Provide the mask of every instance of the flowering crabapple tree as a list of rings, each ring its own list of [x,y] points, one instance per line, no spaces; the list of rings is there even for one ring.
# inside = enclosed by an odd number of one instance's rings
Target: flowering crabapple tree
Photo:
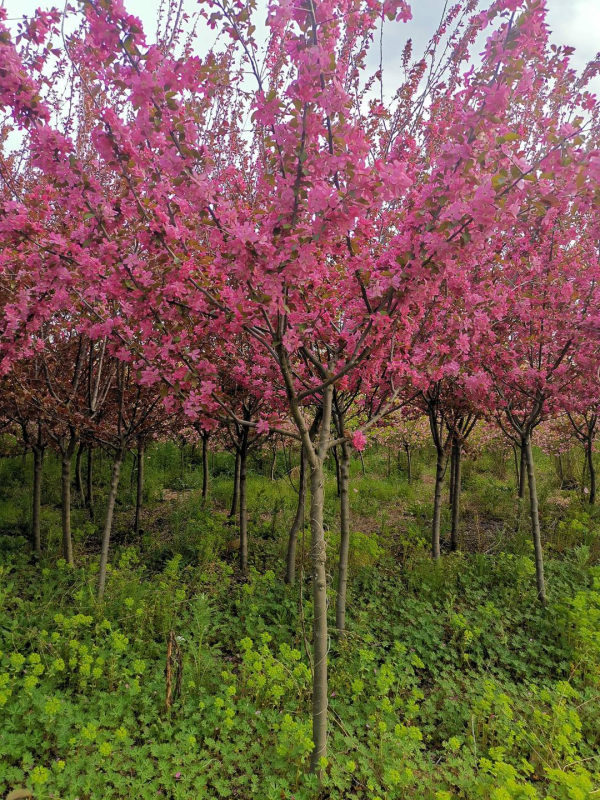
[[[556,180],[541,176],[554,155],[556,170],[576,182],[588,151],[569,163],[558,163],[569,143],[580,135],[581,125],[547,122],[563,112],[536,102],[555,81],[557,68],[548,48],[543,5],[513,0],[496,0],[482,11],[472,2],[453,6],[434,40],[434,67],[426,78],[426,63],[419,61],[389,102],[371,92],[379,77],[367,75],[366,56],[382,18],[407,19],[411,13],[404,0],[333,0],[269,3],[264,65],[259,64],[254,7],[236,0],[208,0],[200,5],[209,25],[229,39],[223,50],[200,57],[147,43],[140,24],[118,0],[84,2],[76,31],[67,44],[77,91],[88,97],[90,145],[80,157],[68,132],[57,130],[43,101],[43,72],[23,58],[4,30],[0,44],[9,68],[0,70],[0,105],[10,108],[16,124],[27,130],[32,159],[80,227],[49,241],[46,227],[22,234],[21,241],[51,250],[48,276],[65,270],[70,290],[100,316],[95,335],[117,337],[119,357],[139,371],[142,386],[164,381],[184,394],[190,415],[210,413],[219,399],[211,353],[234,335],[244,335],[271,364],[310,471],[314,626],[313,769],[322,770],[326,758],[328,691],[327,569],[323,521],[325,457],[337,440],[331,433],[335,392],[385,351],[390,375],[404,376],[412,369],[419,332],[446,303],[456,285],[478,284],[493,258],[506,250],[541,181],[535,200],[552,192]],[[520,115],[537,108],[537,150],[527,160]],[[19,202],[1,212],[23,229],[26,209]],[[260,435],[271,425],[240,416],[235,423]],[[29,298],[18,297],[16,327],[29,320]],[[488,36],[480,63],[471,56],[476,39],[483,30]],[[29,37],[45,38],[53,22],[40,19]],[[471,306],[484,305],[489,299],[474,289]],[[581,86],[573,106],[591,102]],[[450,46],[437,58],[435,48],[446,35]],[[364,433],[356,432],[353,443],[364,446]],[[258,374],[255,395],[260,393],[264,376]],[[242,76],[253,75],[253,90]]]

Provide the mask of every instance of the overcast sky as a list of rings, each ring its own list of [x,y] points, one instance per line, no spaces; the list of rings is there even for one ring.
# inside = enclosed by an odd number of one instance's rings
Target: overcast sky
[[[558,44],[567,44],[575,47],[574,64],[580,68],[593,58],[600,47],[600,0],[547,0],[553,40]],[[415,55],[420,54],[439,20],[445,0],[413,0],[411,4],[413,15],[413,21],[407,25],[397,24],[388,27],[389,32],[385,41],[385,63],[389,80],[392,76],[407,37],[413,38]],[[124,0],[128,10],[142,19],[148,38],[152,38],[155,32],[159,0]],[[0,5],[7,9],[9,19],[15,19],[23,15],[32,13],[36,7],[49,7],[56,4],[42,0],[0,0]],[[195,0],[185,0],[185,8],[192,13],[196,5]],[[265,7],[267,0],[259,0],[259,5]],[[385,86],[389,92],[395,87]]]

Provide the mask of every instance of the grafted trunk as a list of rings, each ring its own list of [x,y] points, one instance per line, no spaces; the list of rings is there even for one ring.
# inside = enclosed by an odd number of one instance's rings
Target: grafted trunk
[[[92,522],[94,518],[94,504],[93,481],[93,450],[91,445],[88,445],[87,450],[86,475],[86,505]]]
[[[32,520],[32,536],[34,553],[37,558],[41,558],[41,528],[40,524],[41,516],[41,494],[43,465],[44,447],[35,446],[33,452],[34,459],[33,474]]]
[[[238,507],[239,488],[240,478],[240,455],[238,450],[236,449],[235,459],[233,487],[231,507],[228,516],[229,518],[233,518],[236,514]]]
[[[62,453],[61,481],[62,533],[63,557],[69,565],[74,565],[71,526],[71,453]]]
[[[107,567],[110,541],[115,506],[124,451],[122,449],[117,451],[113,463],[111,478],[109,489],[108,501],[102,539],[102,545],[99,574],[98,591],[98,601],[102,600],[105,589]]]
[[[295,581],[296,555],[298,535],[300,531],[304,528],[305,520],[305,509],[307,482],[306,465],[306,460],[303,448],[301,448],[300,455],[300,468],[298,498],[296,513],[289,533],[286,563],[286,571],[285,582],[290,585],[294,585]]]
[[[452,502],[451,525],[451,551],[457,551],[458,549],[460,514],[461,484],[461,447],[458,441],[455,439],[452,446],[453,470]]]
[[[84,449],[83,443],[80,443],[77,449],[75,468],[75,482],[76,490],[79,496],[81,504],[85,506],[85,498],[83,489],[82,470],[82,457]]]
[[[202,499],[204,503],[207,499],[208,491],[209,472],[208,449],[208,435],[203,432],[202,436]]]
[[[443,448],[437,448],[436,471],[435,481],[434,500],[432,527],[432,557],[437,560],[440,556],[441,511],[442,507],[442,494],[443,484],[447,461],[447,456]]]
[[[313,737],[314,748],[311,755],[311,767],[313,771],[319,772],[321,758],[326,757],[327,747],[328,681],[327,666],[328,637],[327,616],[326,548],[323,525],[324,497],[324,479],[323,458],[316,455],[311,466],[311,502],[310,506],[312,546],[311,550],[313,573],[313,608],[314,612],[313,633],[313,690],[312,703]],[[322,423],[328,425],[328,419]]]
[[[586,445],[586,452],[590,483],[589,503],[593,505],[595,504],[596,488],[596,478],[595,467],[593,461],[593,442],[589,439]]]
[[[240,569],[243,575],[246,575],[248,570],[248,524],[247,501],[247,464],[248,432],[245,428],[242,439],[242,443],[240,449],[240,467],[239,490],[239,521],[240,543],[239,560],[240,558]]]
[[[534,464],[531,443],[531,439],[529,435],[524,438],[525,448],[525,455],[529,490],[530,506],[531,525],[535,556],[536,578],[538,597],[541,603],[545,606],[546,600],[543,555],[541,540],[537,491]]]
[[[345,624],[348,571],[348,565],[350,542],[350,513],[349,490],[349,474],[350,454],[347,444],[344,440],[340,446],[340,545],[338,571],[338,588],[336,602],[336,625],[340,638],[345,637]]]
[[[142,440],[138,444],[137,454],[136,495],[136,503],[134,525],[134,531],[136,534],[139,530],[141,512],[143,504],[144,474],[144,458],[145,448]]]

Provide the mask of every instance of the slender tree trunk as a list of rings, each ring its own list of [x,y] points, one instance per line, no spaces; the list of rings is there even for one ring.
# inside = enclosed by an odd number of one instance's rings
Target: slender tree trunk
[[[91,445],[88,445],[87,450],[86,473],[86,503],[91,520],[93,521],[94,517],[94,504],[93,481],[93,450]]]
[[[545,606],[546,600],[543,555],[539,517],[538,501],[533,457],[530,437],[528,434],[525,439],[525,445],[526,463],[529,491],[531,524],[535,558],[537,591],[540,602]]]
[[[516,480],[516,486],[517,492],[519,495],[521,483],[521,474],[519,461],[517,455],[517,448],[515,444],[513,444],[512,447],[514,459],[515,472]]]
[[[73,553],[71,527],[71,457],[70,450],[62,455],[62,525],[63,557],[71,567],[74,564]]]
[[[40,525],[41,513],[41,497],[42,481],[43,461],[44,451],[43,447],[35,446],[33,452],[34,459],[33,476],[32,520],[32,530],[33,546],[35,555],[38,560],[41,556],[41,529]]]
[[[561,489],[563,487],[564,483],[564,472],[562,459],[562,455],[559,453],[557,457],[558,465],[558,475]]]
[[[207,499],[208,491],[209,470],[208,449],[208,435],[202,433],[202,499],[204,503]]]
[[[274,483],[275,479],[276,460],[277,456],[277,446],[275,445],[273,449],[270,472],[270,478]]]
[[[81,441],[77,449],[75,468],[75,480],[76,490],[79,496],[81,504],[85,506],[85,498],[83,489],[82,470],[82,457],[84,449],[84,445]]]
[[[386,477],[389,479],[391,475],[391,449],[389,445],[387,447],[387,473]]]
[[[365,468],[364,457],[362,451],[359,451],[359,455],[361,464],[361,469],[362,475],[364,478],[365,474]]]
[[[240,543],[239,557],[240,561],[240,569],[243,575],[246,575],[248,571],[248,523],[247,500],[247,442],[248,432],[245,428],[240,449],[240,466],[239,489],[239,521]]]
[[[450,462],[449,491],[449,504],[451,509],[454,501],[455,474],[456,464],[456,453],[454,443],[454,438],[453,436],[451,449]]]
[[[412,483],[412,454],[411,450],[410,445],[405,444],[404,446],[406,454],[407,464],[407,474],[408,484]]]
[[[137,457],[136,506],[135,510],[134,529],[135,534],[139,531],[141,513],[143,502],[144,476],[144,455],[145,449],[143,441],[138,441]]]
[[[461,447],[459,442],[455,439],[452,446],[453,450],[453,486],[452,503],[451,526],[451,551],[458,551],[458,545],[460,514],[461,482]]]
[[[239,488],[240,478],[240,455],[238,450],[236,448],[235,458],[234,475],[232,499],[230,511],[228,515],[229,518],[233,518],[236,514],[238,507]]]
[[[327,748],[328,681],[327,668],[328,637],[327,616],[326,548],[323,525],[324,499],[324,479],[323,458],[317,455],[311,466],[311,503],[310,507],[312,544],[311,549],[313,568],[313,606],[314,612],[313,635],[313,689],[312,704],[314,748],[311,757],[311,767],[313,771],[320,772],[320,759],[326,756]],[[328,424],[328,420],[324,420],[322,424]]]
[[[119,482],[120,472],[124,454],[123,450],[118,450],[114,459],[109,490],[108,501],[102,539],[102,545],[99,574],[98,593],[98,601],[102,600],[105,588],[110,539],[112,530],[114,511]]]
[[[340,446],[340,544],[338,574],[338,588],[336,602],[336,625],[340,638],[345,638],[345,624],[349,553],[350,541],[350,513],[349,490],[349,470],[350,456],[347,443],[343,441]]]
[[[524,498],[525,492],[525,487],[527,471],[526,464],[526,445],[524,440],[522,439],[520,449],[520,459],[519,482],[518,497],[520,500]]]
[[[336,487],[337,497],[340,497],[341,491],[341,481],[340,468],[339,457],[338,453],[337,446],[332,447],[332,452],[335,463],[336,477]]]
[[[432,525],[432,557],[437,560],[440,556],[441,508],[442,510],[442,490],[447,460],[447,456],[444,452],[443,448],[437,448],[436,472],[434,496],[433,518]]]
[[[297,509],[289,534],[286,562],[286,571],[285,582],[290,585],[294,585],[295,579],[296,554],[298,534],[304,527],[305,521],[305,509],[307,482],[306,460],[303,448],[301,448],[300,455],[300,466],[299,485]]]
[[[595,504],[596,490],[596,478],[595,467],[593,461],[593,444],[591,440],[588,440],[586,444],[586,451],[590,483],[589,504],[593,505]]]

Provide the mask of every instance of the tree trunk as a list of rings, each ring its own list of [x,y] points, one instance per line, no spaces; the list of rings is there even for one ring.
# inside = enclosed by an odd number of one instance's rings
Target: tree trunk
[[[239,521],[240,543],[239,557],[240,561],[240,569],[243,575],[246,575],[248,571],[248,524],[247,501],[247,446],[248,432],[245,428],[240,449],[239,502]]]
[[[521,472],[519,462],[517,455],[517,448],[515,444],[513,444],[512,447],[514,459],[515,472],[516,478],[516,485],[517,493],[519,493],[521,484]]]
[[[136,499],[136,503],[134,525],[134,531],[136,534],[139,530],[141,511],[143,503],[144,475],[144,455],[145,449],[143,441],[138,441],[137,460],[137,466]]]
[[[345,638],[345,623],[348,570],[348,564],[350,541],[350,514],[349,491],[349,470],[350,456],[347,443],[343,441],[340,446],[341,457],[340,462],[340,544],[338,574],[338,588],[336,602],[336,625],[340,638]]]
[[[122,449],[116,453],[113,465],[108,500],[102,539],[102,545],[99,574],[98,593],[98,601],[102,600],[105,588],[107,566],[115,503],[117,495],[120,473],[124,453]]]
[[[364,478],[365,474],[365,466],[363,452],[359,450],[359,456],[361,464],[361,469],[362,475]]]
[[[320,759],[326,756],[327,748],[328,677],[327,672],[328,633],[327,622],[327,597],[326,548],[323,525],[324,499],[324,477],[323,458],[317,454],[311,466],[311,502],[310,506],[312,543],[311,550],[313,569],[313,607],[314,611],[313,634],[313,694],[312,698],[313,738],[314,747],[311,757],[311,767],[313,771],[320,772]],[[328,419],[321,424],[328,424]]]
[[[203,432],[202,437],[202,501],[205,502],[207,498],[208,490],[209,469],[208,452],[208,440],[209,436]]]
[[[71,530],[71,457],[70,448],[67,452],[62,454],[62,527],[63,557],[71,567],[74,563]]]
[[[299,485],[297,509],[289,534],[286,562],[286,571],[285,582],[290,585],[294,585],[295,581],[295,576],[296,554],[298,534],[304,527],[305,521],[305,507],[307,483],[306,464],[306,460],[303,448],[301,448],[300,455],[300,466]]]
[[[530,437],[528,434],[525,439],[525,453],[529,490],[531,523],[535,557],[536,575],[536,580],[539,600],[544,606],[546,602],[543,556],[541,537],[537,492],[533,457]]]
[[[88,445],[87,450],[86,477],[86,503],[90,518],[93,522],[94,516],[94,505],[93,482],[93,450],[91,445]]]
[[[35,446],[33,452],[34,459],[33,476],[32,520],[32,529],[33,547],[36,558],[41,558],[41,529],[40,525],[41,509],[41,499],[42,477],[44,449],[41,447]]]
[[[273,448],[271,464],[270,473],[270,479],[273,483],[275,480],[276,461],[277,455],[277,449],[276,444]]]
[[[409,445],[405,444],[404,447],[406,453],[407,465],[407,479],[409,484],[412,483],[412,454],[411,449]]]
[[[235,460],[233,489],[231,507],[228,516],[229,518],[233,518],[236,514],[238,507],[239,488],[240,478],[240,455],[238,450],[236,448]]]
[[[340,497],[341,491],[341,485],[340,466],[338,453],[337,446],[332,447],[332,452],[335,463],[336,475],[336,489],[337,497]]]
[[[454,438],[453,436],[452,443],[450,461],[450,468],[449,491],[449,504],[450,508],[452,508],[454,497],[455,476],[456,462],[456,455],[454,443]]]
[[[434,502],[432,528],[432,557],[437,560],[440,556],[440,539],[441,523],[442,491],[444,478],[446,467],[447,457],[442,448],[437,448],[436,473],[435,481]]]
[[[453,451],[452,455],[453,459],[453,476],[452,499],[451,530],[451,551],[458,551],[458,544],[460,513],[461,483],[461,447],[458,441],[454,440],[452,447]]]
[[[587,460],[590,479],[590,487],[589,502],[591,505],[595,505],[596,487],[596,480],[595,467],[593,461],[593,444],[591,440],[588,440],[586,447]]]
[[[84,449],[83,443],[80,443],[78,447],[76,455],[75,474],[75,480],[76,490],[79,496],[81,504],[85,506],[85,498],[83,489],[82,472],[82,457]]]
[[[525,484],[527,471],[526,470],[526,445],[524,440],[522,439],[520,449],[520,459],[519,482],[518,497],[520,500],[524,498],[525,492]]]

